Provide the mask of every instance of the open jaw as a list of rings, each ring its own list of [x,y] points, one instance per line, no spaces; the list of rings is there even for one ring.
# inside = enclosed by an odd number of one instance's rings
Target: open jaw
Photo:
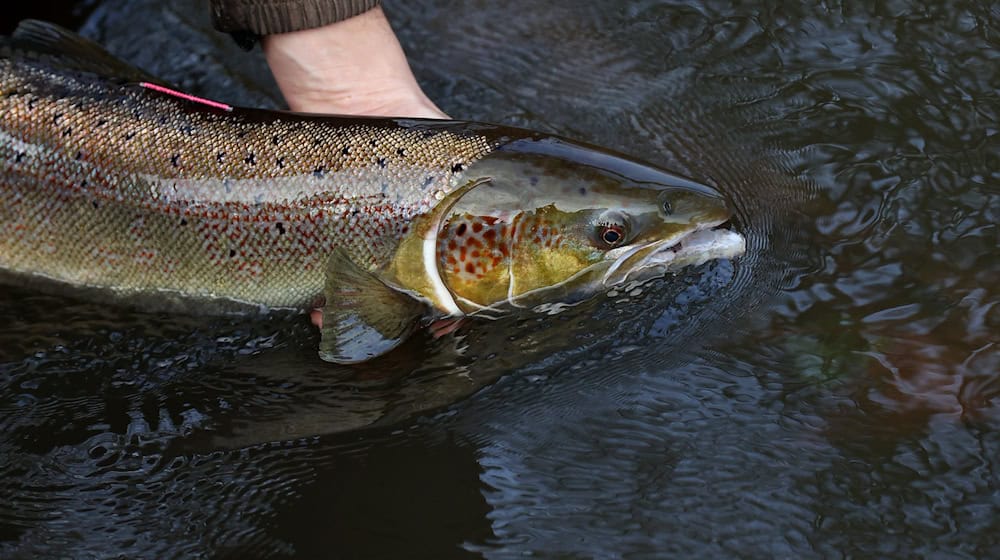
[[[642,281],[661,276],[687,266],[698,266],[711,260],[735,258],[743,254],[746,248],[746,242],[743,236],[718,224],[706,224],[704,228],[699,228],[678,237],[629,248],[618,255],[605,274],[603,280],[605,287],[609,287],[629,281]]]

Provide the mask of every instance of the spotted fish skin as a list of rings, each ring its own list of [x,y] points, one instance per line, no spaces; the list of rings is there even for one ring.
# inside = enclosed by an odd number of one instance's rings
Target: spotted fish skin
[[[456,294],[470,293],[478,286],[483,293],[483,298],[492,302],[505,300],[509,295],[512,242],[517,230],[519,214],[507,219],[491,216],[481,216],[464,213],[448,220],[442,227],[437,240],[437,259],[442,279]],[[480,304],[473,305],[460,299],[457,303],[466,312],[474,311]]]
[[[132,81],[66,68],[45,57],[27,56],[14,45],[6,44],[0,58],[0,270],[26,283],[40,277],[65,285],[104,289],[118,295],[165,293],[251,303],[272,308],[306,308],[320,303],[325,263],[334,248],[343,248],[354,262],[372,271],[390,260],[413,219],[427,212],[459,185],[468,166],[493,150],[506,134],[500,129],[443,121],[321,117],[210,105],[164,93]]]
[[[537,265],[553,258],[567,258],[563,249],[573,241],[562,234],[565,225],[551,208],[543,207],[493,216],[468,214],[454,215],[443,225],[437,240],[437,258],[442,278],[452,291],[458,294],[476,293],[478,302],[474,302],[460,296],[458,303],[466,313],[518,295],[521,291],[513,271],[519,269],[524,262],[530,261]]]

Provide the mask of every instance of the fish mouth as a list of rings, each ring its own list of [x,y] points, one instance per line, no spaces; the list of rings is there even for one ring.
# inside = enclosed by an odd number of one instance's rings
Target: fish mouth
[[[603,281],[606,288],[627,282],[640,282],[653,279],[688,266],[698,266],[711,260],[736,258],[745,253],[747,240],[741,235],[719,223],[703,224],[679,236],[632,247],[625,247],[615,258],[604,274]]]
[[[696,266],[715,259],[736,258],[745,252],[746,244],[744,237],[735,231],[721,226],[724,221],[694,225],[685,232],[663,239],[639,245],[622,247],[609,252],[607,259],[578,272],[560,283],[508,297],[507,302],[516,307],[531,307],[551,313],[579,302],[593,294],[593,290],[603,288],[607,290],[624,283],[641,284],[688,266]]]

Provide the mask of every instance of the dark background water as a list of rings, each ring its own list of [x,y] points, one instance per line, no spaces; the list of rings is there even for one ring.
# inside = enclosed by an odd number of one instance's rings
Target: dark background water
[[[456,338],[414,341],[384,363],[345,372],[317,362],[315,334],[300,316],[240,321],[151,315],[3,287],[0,305],[0,557],[508,557],[530,553],[547,557],[990,557],[1000,555],[1000,410],[1000,232],[1000,92],[1000,7],[977,2],[830,2],[814,5],[724,2],[527,2],[388,1],[387,10],[429,95],[454,117],[529,126],[605,145],[716,183],[738,202],[740,227],[752,242],[748,256],[656,283],[629,297],[601,297],[564,315],[516,318],[464,328]],[[226,37],[207,31],[205,6],[195,1],[106,1],[73,14],[71,3],[31,5],[23,14],[78,25],[112,51],[197,93],[244,105],[281,105],[258,54],[242,54]]]

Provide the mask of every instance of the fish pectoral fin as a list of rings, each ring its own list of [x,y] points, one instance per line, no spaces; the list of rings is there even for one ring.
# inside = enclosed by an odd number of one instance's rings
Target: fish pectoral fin
[[[169,87],[164,81],[117,58],[100,45],[60,26],[50,23],[31,19],[20,22],[10,39],[4,38],[2,45],[14,49],[23,53],[45,58],[51,62],[66,68],[130,82],[149,82]]]
[[[426,312],[426,305],[414,298],[388,286],[371,273],[360,268],[341,250],[337,250],[330,259],[327,268],[325,291],[326,301],[324,308],[319,352],[321,359],[330,362],[345,364],[359,363],[387,353],[405,340],[415,329],[421,316]]]

